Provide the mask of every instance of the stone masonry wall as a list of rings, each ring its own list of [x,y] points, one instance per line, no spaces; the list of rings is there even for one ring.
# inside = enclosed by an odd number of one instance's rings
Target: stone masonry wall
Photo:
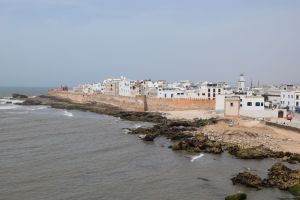
[[[129,111],[164,111],[185,110],[208,109],[214,109],[215,105],[215,101],[213,100],[185,99],[166,99],[152,98],[148,98],[144,96],[128,97],[116,96],[112,96],[100,94],[96,94],[90,95],[74,93],[66,91],[58,90],[49,90],[48,95],[50,96],[54,96],[69,99],[75,102],[82,103],[95,102],[108,104],[116,106]]]

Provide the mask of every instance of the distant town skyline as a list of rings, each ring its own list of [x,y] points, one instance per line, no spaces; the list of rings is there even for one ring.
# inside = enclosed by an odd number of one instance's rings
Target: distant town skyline
[[[240,73],[244,73],[249,86],[251,81],[255,86],[259,80],[261,84],[277,84],[284,83],[299,84],[300,61],[299,57],[300,47],[300,1],[292,0],[240,1],[236,0],[220,1],[206,1],[192,0],[188,1],[172,0],[155,0],[151,1],[131,0],[118,0],[106,1],[84,0],[0,0],[0,86],[45,86],[76,85],[80,83],[97,82],[109,77],[117,77],[122,75],[132,79],[145,79],[160,80],[224,81],[230,84],[235,84]]]

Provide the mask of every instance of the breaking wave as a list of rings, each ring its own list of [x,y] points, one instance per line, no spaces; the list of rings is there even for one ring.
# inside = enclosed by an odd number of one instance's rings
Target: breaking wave
[[[66,110],[64,110],[64,115],[69,117],[73,117],[73,113],[70,112]]]

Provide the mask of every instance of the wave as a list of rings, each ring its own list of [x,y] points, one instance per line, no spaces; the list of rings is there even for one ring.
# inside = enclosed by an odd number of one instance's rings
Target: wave
[[[0,99],[0,104],[11,104],[22,103],[25,101],[21,100],[16,100],[4,97],[5,98]]]
[[[142,124],[138,123],[136,124],[134,124],[133,127],[135,129],[143,127],[142,126]]]
[[[199,154],[199,155],[191,157],[191,160],[189,161],[193,162],[198,159],[204,156],[204,154]]]
[[[69,117],[73,117],[73,113],[70,112],[66,110],[64,110],[64,115]]]
[[[9,110],[18,108],[20,106],[14,105],[4,105],[6,106],[1,105],[0,108],[0,110]]]
[[[30,108],[31,111],[41,110],[49,108],[48,106],[35,106],[34,108]]]

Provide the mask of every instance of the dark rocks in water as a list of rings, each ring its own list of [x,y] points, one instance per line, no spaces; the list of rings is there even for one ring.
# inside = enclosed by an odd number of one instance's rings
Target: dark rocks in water
[[[187,150],[189,146],[187,142],[183,141],[178,141],[176,142],[172,145],[171,146],[172,150],[176,151],[179,150]]]
[[[21,104],[24,105],[42,105],[42,101],[41,101],[37,99],[31,98],[33,99],[27,99]]]
[[[195,152],[206,152],[210,153],[219,154],[223,152],[222,143],[220,142],[210,140],[207,136],[205,136],[202,134],[201,134],[196,135],[196,136],[179,141],[174,143],[171,147],[174,150],[185,150]]]
[[[233,146],[231,146],[227,147],[228,152],[238,158],[243,159],[254,159],[273,158],[283,158],[285,155],[285,153],[281,152],[275,152],[267,148],[262,145],[255,147],[247,148],[243,148],[239,146],[235,145]]]
[[[236,193],[238,194],[234,194],[226,197],[225,200],[243,200],[247,199],[247,195],[244,193]]]
[[[287,161],[292,164],[300,163],[300,154],[298,154],[292,153],[294,154],[290,154]]]
[[[298,184],[297,184],[289,188],[289,192],[295,196],[296,197],[300,199],[300,183]]]
[[[255,174],[248,172],[241,172],[235,177],[231,179],[234,185],[237,184],[241,184],[246,186],[251,187],[258,189],[261,189],[263,186],[263,181],[260,177]]]
[[[12,98],[17,99],[27,99],[28,97],[28,96],[21,94],[14,93],[13,95],[12,93]]]
[[[265,180],[264,181],[266,186],[271,187],[277,187],[282,190],[286,190],[298,184],[300,184],[300,170],[292,170],[281,163],[276,163],[269,169],[268,178]]]
[[[300,197],[300,170],[293,170],[287,167],[281,163],[276,163],[269,169],[268,178],[262,180],[260,177],[255,174],[253,174],[249,172],[245,172],[239,173],[236,177],[232,178],[233,185],[234,184],[241,184],[249,187],[253,187],[258,189],[262,189],[262,187],[275,187],[280,189],[281,190],[287,190],[291,192],[294,196],[299,197]]]

